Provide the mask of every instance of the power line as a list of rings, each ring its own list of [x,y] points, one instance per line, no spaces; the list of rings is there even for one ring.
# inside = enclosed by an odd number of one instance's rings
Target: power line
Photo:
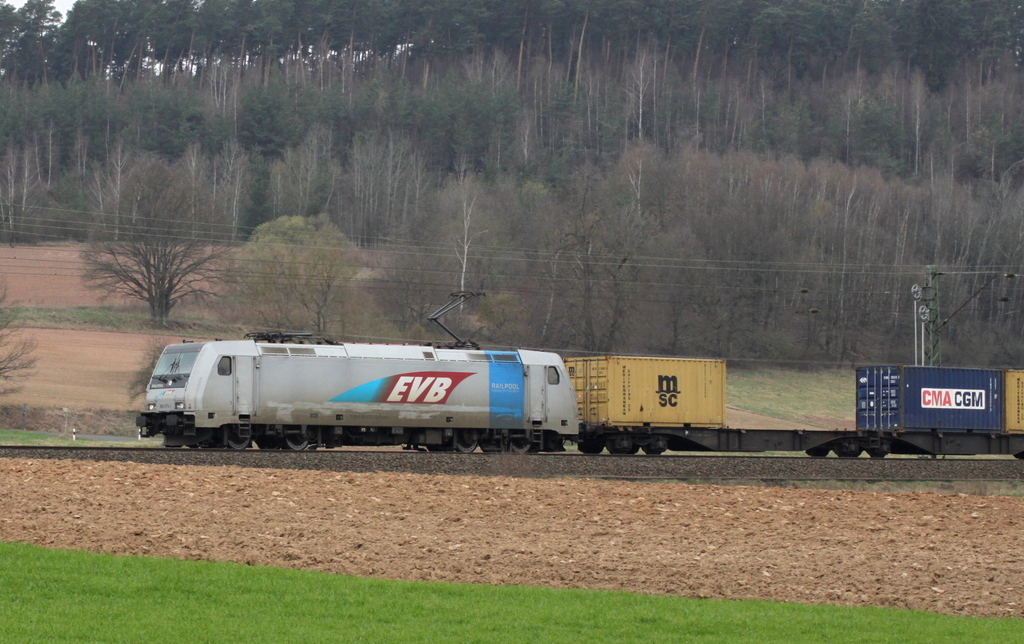
[[[596,267],[617,267],[625,264],[632,268],[649,269],[743,272],[754,271],[768,271],[781,274],[833,274],[899,276],[917,276],[924,272],[927,265],[910,264],[805,262],[752,259],[748,260],[691,258],[668,258],[657,256],[639,255],[623,258],[620,254],[603,253],[586,256],[588,265]],[[472,258],[479,261],[543,262],[552,266],[577,265],[580,255],[576,253],[524,248],[475,246],[472,250]],[[377,247],[353,246],[352,251],[357,254],[418,257],[427,259],[454,258],[454,247],[435,243],[414,243],[407,240],[396,240]],[[186,231],[179,233],[163,232],[166,226],[143,228],[137,235],[160,240],[195,240],[215,245],[239,245],[227,236],[213,235],[198,237]],[[1012,272],[1019,269],[1015,265],[969,266],[944,272],[981,275],[993,272]],[[39,234],[56,240],[65,240],[66,224],[59,220],[42,220],[54,223],[41,228],[57,231],[53,234]],[[333,250],[337,247],[312,244],[293,244],[285,242],[272,242],[272,246],[308,250]],[[129,229],[122,234],[130,238],[134,233]],[[358,265],[359,269],[370,266]]]

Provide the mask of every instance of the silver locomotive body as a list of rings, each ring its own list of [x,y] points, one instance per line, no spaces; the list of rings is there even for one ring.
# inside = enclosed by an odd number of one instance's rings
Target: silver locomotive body
[[[427,346],[356,344],[323,345],[258,343],[253,341],[218,341],[169,345],[157,364],[147,393],[146,410],[136,421],[146,436],[163,434],[165,446],[244,447],[303,449],[311,445],[391,445],[468,452],[479,447],[485,451],[560,451],[566,439],[576,440],[578,428],[576,396],[560,356],[549,352],[437,349]]]

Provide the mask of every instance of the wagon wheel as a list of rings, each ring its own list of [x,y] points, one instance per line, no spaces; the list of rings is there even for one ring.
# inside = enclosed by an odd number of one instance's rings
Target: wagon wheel
[[[660,446],[649,445],[643,447],[644,454],[653,455],[659,455],[665,452],[667,448]]]
[[[833,449],[838,457],[845,458],[858,458],[863,451],[861,447],[852,445],[847,445],[845,446],[840,446]]]
[[[309,445],[309,440],[303,432],[298,434],[286,434],[284,441],[287,449],[294,451],[302,451],[307,449]]]
[[[578,443],[578,450],[585,454],[599,454],[603,451],[605,446],[603,441],[597,440],[583,440]]]
[[[629,455],[636,454],[639,450],[639,446],[629,439],[616,439],[608,442],[607,447],[608,451],[612,454],[621,455]]]
[[[466,430],[460,430],[456,431],[453,443],[455,451],[461,453],[471,453],[475,451],[479,444],[479,435],[476,429],[468,429]]]
[[[227,429],[225,435],[227,447],[237,450],[243,450],[248,448],[251,441],[251,437],[241,437],[238,433],[237,429]]]
[[[871,458],[884,458],[889,452],[885,450],[876,448],[870,448],[866,450],[868,454]]]
[[[518,437],[510,437],[507,444],[508,452],[518,454],[525,454],[530,450],[531,444],[531,439],[523,435]]]

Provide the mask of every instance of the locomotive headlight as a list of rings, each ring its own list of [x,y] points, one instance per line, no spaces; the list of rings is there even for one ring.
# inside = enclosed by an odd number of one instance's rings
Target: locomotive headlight
[[[151,411],[155,409],[155,403],[148,403],[147,406],[146,405],[148,411]]]
[[[175,402],[175,409],[179,410],[184,409],[185,409],[185,403],[180,401],[179,402]]]

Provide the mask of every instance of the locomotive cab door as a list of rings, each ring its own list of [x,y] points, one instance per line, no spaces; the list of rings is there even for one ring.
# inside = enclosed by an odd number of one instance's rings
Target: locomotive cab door
[[[547,421],[547,397],[546,374],[547,368],[542,365],[529,365],[527,375],[529,406],[529,419],[532,424],[539,424]]]
[[[237,416],[253,414],[256,406],[255,394],[256,388],[255,378],[257,372],[255,366],[256,358],[251,356],[238,356],[234,358],[235,364],[233,385],[233,414]]]

